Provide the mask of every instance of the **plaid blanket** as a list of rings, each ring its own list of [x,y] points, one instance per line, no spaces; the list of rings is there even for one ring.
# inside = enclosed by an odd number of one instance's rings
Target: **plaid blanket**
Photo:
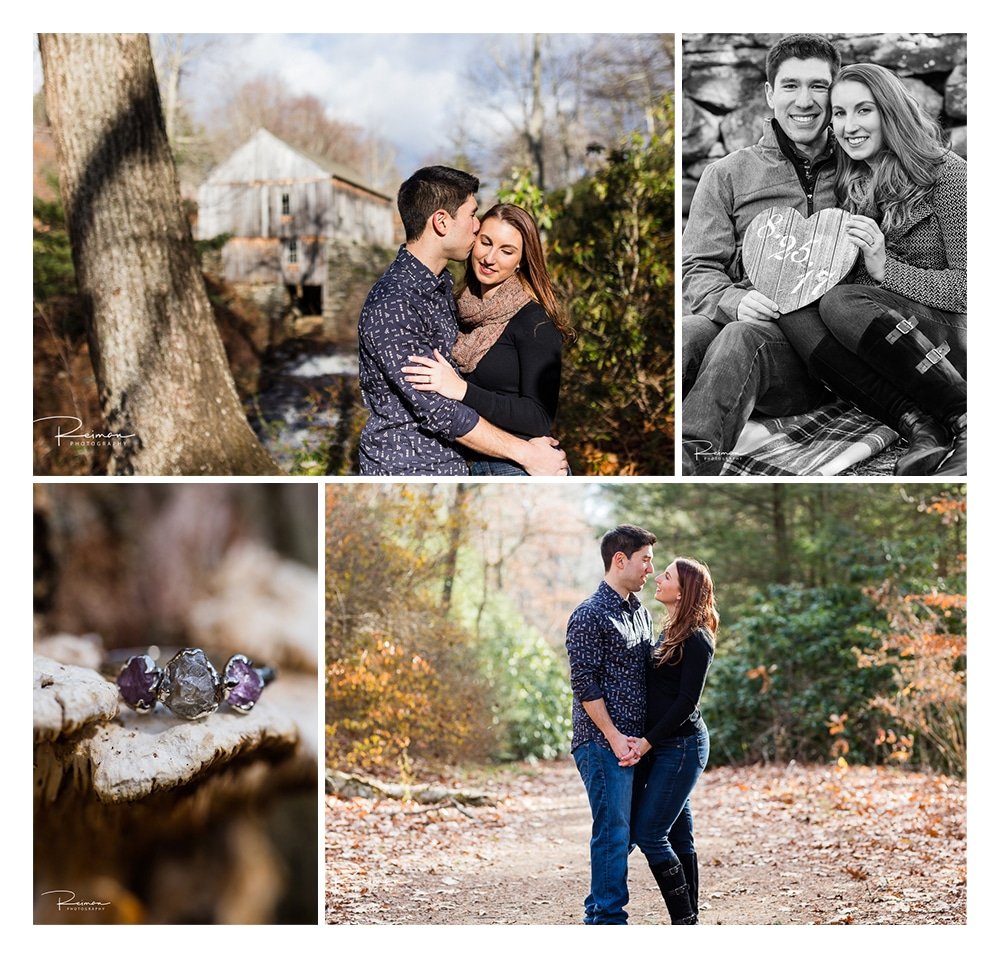
[[[897,433],[845,401],[836,401],[800,415],[769,419],[750,419],[722,469],[722,475],[739,476],[814,475],[833,476],[882,451],[899,438]]]

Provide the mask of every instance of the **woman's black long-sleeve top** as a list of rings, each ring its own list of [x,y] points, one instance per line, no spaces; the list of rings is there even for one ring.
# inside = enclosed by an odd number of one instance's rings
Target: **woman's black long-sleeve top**
[[[493,425],[526,439],[549,435],[556,412],[560,387],[562,336],[539,303],[529,302],[513,316],[496,342],[479,361],[474,370],[466,376],[467,392],[462,401]]]
[[[698,708],[708,672],[714,656],[714,646],[709,633],[700,627],[692,632],[682,643],[683,653],[679,662],[656,664],[652,656],[647,665],[647,679],[646,740],[654,747],[665,739],[692,734],[697,730],[695,724],[700,716]]]

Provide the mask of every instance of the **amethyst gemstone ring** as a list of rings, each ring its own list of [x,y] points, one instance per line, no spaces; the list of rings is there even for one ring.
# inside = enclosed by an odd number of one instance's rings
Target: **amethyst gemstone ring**
[[[151,711],[158,701],[180,718],[194,721],[215,712],[224,700],[233,709],[242,713],[248,713],[257,702],[265,686],[275,679],[275,669],[254,667],[251,660],[243,654],[232,655],[221,676],[201,649],[186,648],[177,652],[161,670],[147,653],[130,656],[116,679],[124,703],[141,714]]]
[[[151,657],[145,654],[133,656],[129,659],[116,680],[122,696],[126,704],[137,712],[144,713],[153,709],[156,703],[162,674]]]

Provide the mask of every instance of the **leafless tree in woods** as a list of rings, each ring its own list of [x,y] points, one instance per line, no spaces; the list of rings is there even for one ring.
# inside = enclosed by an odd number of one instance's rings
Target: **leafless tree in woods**
[[[359,171],[366,164],[367,152],[363,131],[355,125],[330,118],[322,101],[312,94],[296,94],[286,82],[274,75],[260,75],[236,85],[227,99],[214,113],[213,122],[218,154],[224,155],[243,143],[259,128],[264,128],[291,146],[314,156],[337,162]]]
[[[547,187],[547,161],[558,140],[565,137],[546,137],[546,130],[550,128],[564,134],[567,127],[567,118],[563,116],[560,98],[560,74],[552,68],[558,63],[550,48],[550,43],[541,33],[516,38],[516,43],[508,39],[494,45],[486,56],[477,56],[475,69],[469,75],[469,86],[478,101],[485,92],[491,107],[506,124],[510,139],[507,143],[494,142],[487,145],[491,155],[501,154],[501,163],[529,168],[535,183],[543,189]]]
[[[581,72],[584,84],[584,95],[588,104],[587,112],[594,133],[612,142],[623,133],[634,129],[649,135],[664,132],[655,126],[656,108],[661,104],[664,94],[674,88],[674,34],[639,34],[635,35],[599,35],[586,55],[586,70]]]
[[[152,39],[158,80],[162,96],[165,127],[168,139],[172,145],[176,145],[178,138],[178,116],[182,107],[180,90],[182,78],[190,64],[200,56],[212,41],[192,42],[183,34],[159,34]]]
[[[47,107],[59,153],[60,181],[79,289],[87,304],[90,347],[107,431],[127,438],[114,445],[110,468],[115,474],[224,475],[274,474],[279,471],[249,426],[234,385],[214,319],[180,197],[164,123],[149,41],[146,35],[39,34]]]
[[[636,131],[649,135],[657,131],[653,119],[665,93],[673,89],[673,34],[626,34],[596,35],[590,38],[537,34],[496,39],[486,51],[477,50],[466,84],[471,96],[461,108],[462,113],[482,108],[484,102],[499,121],[492,141],[468,144],[478,153],[490,159],[473,164],[487,177],[496,169],[503,178],[513,166],[530,169],[535,183],[546,190],[570,185],[594,167],[596,155],[616,144],[623,135]]]

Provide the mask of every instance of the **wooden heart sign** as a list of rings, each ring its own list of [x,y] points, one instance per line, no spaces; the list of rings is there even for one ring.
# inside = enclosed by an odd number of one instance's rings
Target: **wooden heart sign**
[[[752,221],[743,239],[742,256],[745,271],[755,288],[778,304],[779,311],[784,314],[814,302],[846,276],[854,265],[859,251],[847,238],[846,225],[851,214],[841,209],[824,209],[805,220],[795,209],[771,207],[758,214]]]

